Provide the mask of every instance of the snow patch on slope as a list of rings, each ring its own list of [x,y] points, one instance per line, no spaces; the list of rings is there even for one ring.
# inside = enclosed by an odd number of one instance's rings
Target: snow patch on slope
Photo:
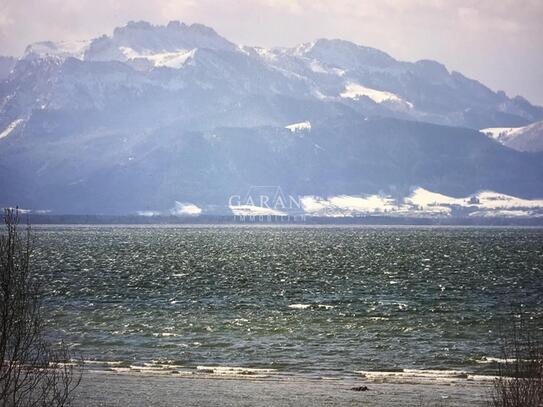
[[[83,60],[84,55],[92,40],[86,40],[84,41],[65,41],[57,42],[47,41],[34,43],[28,46],[25,51],[25,56],[54,57],[66,58],[71,57]]]
[[[229,207],[233,214],[237,216],[286,216],[287,214],[286,212],[280,211],[272,208],[260,206],[252,205],[231,205]]]
[[[356,83],[350,83],[346,85],[346,86],[344,91],[340,94],[340,97],[345,98],[357,100],[361,97],[365,96],[378,103],[390,102],[405,105],[410,108],[413,108],[413,104],[404,100],[396,94],[389,92],[372,89],[361,85]]]
[[[476,197],[479,202],[479,205],[487,209],[500,209],[517,208],[534,209],[543,207],[543,199],[531,200],[524,199],[504,194],[501,194],[489,191],[479,192]]]
[[[518,151],[535,152],[539,152],[543,151],[543,121],[539,121],[523,127],[507,128],[486,128],[479,131],[491,138],[508,147]]]
[[[309,66],[312,72],[318,73],[322,73],[327,74],[328,72],[328,70],[324,68],[318,60],[312,60],[309,64]]]
[[[8,136],[18,125],[24,121],[23,119],[17,119],[9,124],[0,134],[0,139],[2,139]]]
[[[341,195],[326,199],[315,196],[305,196],[301,198],[301,204],[306,214],[317,216],[332,217],[353,216],[358,214],[387,213],[391,211],[395,211],[397,208],[392,198],[376,195],[372,195],[363,197],[355,196]]]
[[[311,123],[308,121],[303,121],[305,122],[295,123],[285,126],[285,128],[289,130],[293,133],[304,131],[310,131],[311,129]]]
[[[183,67],[187,60],[194,57],[197,49],[187,50],[183,49],[172,52],[153,53],[149,52],[140,53],[129,47],[120,47],[121,51],[126,58],[130,60],[145,59],[151,62],[156,67],[168,67],[176,69]]]
[[[543,199],[529,200],[491,191],[482,191],[472,196],[461,198],[454,198],[428,191],[422,188],[417,188],[410,197],[406,198],[404,202],[418,207],[424,211],[439,208],[454,208],[469,209],[469,216],[488,216],[505,217],[530,216],[537,215],[538,210],[543,216]]]
[[[176,201],[174,206],[170,211],[171,214],[175,216],[197,216],[201,214],[202,213],[202,209],[195,205],[191,203],[185,203]]]
[[[405,199],[405,202],[408,204],[414,205],[425,208],[429,208],[437,206],[448,205],[462,205],[466,204],[466,198],[455,198],[445,195],[429,191],[423,188],[416,188],[410,196]]]
[[[309,67],[311,71],[315,73],[330,74],[335,75],[340,77],[344,76],[346,72],[345,70],[333,67],[332,68],[328,68],[322,65],[322,64],[319,60],[315,59],[314,59],[309,62]]]
[[[139,216],[147,217],[160,216],[161,214],[161,212],[160,211],[144,210],[142,211],[138,211],[135,213]]]
[[[508,128],[504,128],[500,127],[501,128],[488,128],[482,129],[479,131],[502,143],[512,139],[519,134],[521,134],[525,128],[525,127]]]
[[[269,61],[274,61],[278,58],[277,57],[276,53],[271,49],[260,47],[254,47],[253,50],[262,58]]]

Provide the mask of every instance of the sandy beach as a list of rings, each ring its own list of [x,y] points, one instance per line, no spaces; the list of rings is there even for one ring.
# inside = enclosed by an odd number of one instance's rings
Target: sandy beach
[[[485,406],[491,382],[484,378],[427,378],[405,375],[396,376],[392,375],[346,379],[311,379],[300,377],[263,378],[219,377],[194,377],[176,374],[134,373],[110,371],[86,371],[77,395],[76,406],[245,406],[295,406],[299,407],[334,406]],[[368,391],[356,391],[351,388],[365,385]]]

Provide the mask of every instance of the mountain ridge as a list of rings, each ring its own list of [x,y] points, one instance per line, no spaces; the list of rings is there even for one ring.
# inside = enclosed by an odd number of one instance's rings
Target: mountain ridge
[[[434,61],[402,62],[379,50],[340,40],[318,40],[289,49],[236,46],[206,26],[173,22],[163,27],[144,22],[133,22],[114,30],[113,34],[85,42],[69,43],[41,42],[28,47],[26,55],[15,62],[4,79],[0,79],[0,205],[15,205],[64,213],[126,213],[166,211],[180,201],[211,211],[228,211],[228,196],[242,193],[255,185],[278,185],[290,194],[326,199],[341,196],[380,195],[406,198],[416,187],[453,197],[468,197],[485,190],[530,200],[543,197],[543,161],[540,154],[517,152],[478,132],[482,128],[523,126],[543,118],[543,109],[521,98],[512,99]]]

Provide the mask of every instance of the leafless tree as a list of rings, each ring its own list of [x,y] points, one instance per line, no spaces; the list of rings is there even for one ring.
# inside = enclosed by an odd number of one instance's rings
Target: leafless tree
[[[0,235],[0,329],[0,405],[13,407],[24,406],[54,406],[59,407],[68,405],[72,400],[75,388],[79,385],[81,378],[81,364],[72,362],[68,348],[64,345],[55,346],[46,339],[42,311],[40,286],[31,266],[31,236],[29,224],[24,233],[19,231],[19,210],[7,208],[4,212],[5,232]]]
[[[496,407],[543,407],[543,340],[537,322],[529,318],[520,310],[512,310],[511,315],[511,321],[502,337],[502,355],[503,361],[497,365],[497,377],[494,381],[493,386],[491,406]]]

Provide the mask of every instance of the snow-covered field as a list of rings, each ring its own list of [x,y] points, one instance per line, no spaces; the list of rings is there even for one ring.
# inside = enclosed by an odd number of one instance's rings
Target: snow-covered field
[[[529,200],[490,191],[483,191],[468,197],[456,198],[434,192],[418,187],[410,195],[401,199],[394,199],[390,196],[382,195],[350,196],[344,195],[325,198],[313,196],[305,196],[301,200],[305,213],[310,215],[335,217],[374,214],[394,216],[447,217],[452,216],[456,212],[460,212],[465,216],[498,217],[524,217],[543,216],[543,199]]]

